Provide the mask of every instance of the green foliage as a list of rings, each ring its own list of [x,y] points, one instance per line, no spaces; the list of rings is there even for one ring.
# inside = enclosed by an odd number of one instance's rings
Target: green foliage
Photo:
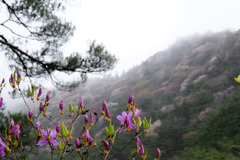
[[[200,126],[198,133],[196,136],[196,141],[200,144],[209,146],[213,147],[216,143],[217,141],[223,137],[232,137],[236,136],[239,132],[240,128],[239,122],[240,116],[240,90],[238,89],[234,94],[232,98],[231,98],[226,106],[221,107],[218,111],[214,113],[206,119],[204,123]]]
[[[178,71],[176,72],[169,77],[169,79],[171,82],[180,83],[187,77],[187,72],[185,71]]]
[[[212,88],[207,84],[205,82],[201,81],[201,82],[195,84],[193,83],[188,84],[184,92],[185,97],[186,96],[190,94],[190,93],[194,93],[196,91],[200,90],[201,88],[201,90],[205,89],[208,90]]]
[[[163,159],[166,159],[178,154],[178,151],[183,149],[184,145],[184,141],[182,137],[183,132],[184,134],[185,128],[179,125],[174,122],[169,121],[165,121],[163,125],[159,128],[157,132],[158,134],[158,140],[156,141],[157,145],[158,146],[163,149],[165,153],[162,156]]]
[[[204,148],[197,146],[193,148],[191,148],[187,151],[184,151],[180,157],[174,157],[173,160],[206,160],[239,160],[239,157],[233,156],[235,155],[230,152],[221,152],[217,150],[214,148]]]

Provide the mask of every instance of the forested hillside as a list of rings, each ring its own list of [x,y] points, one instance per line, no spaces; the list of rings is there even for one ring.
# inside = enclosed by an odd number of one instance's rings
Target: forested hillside
[[[147,159],[154,159],[156,147],[160,147],[162,154],[162,160],[167,160],[171,159],[178,160],[214,160],[227,159],[231,160],[240,159],[239,149],[240,141],[240,85],[233,79],[240,74],[240,31],[234,32],[225,31],[218,33],[210,33],[203,35],[196,35],[179,40],[169,48],[154,55],[140,65],[133,68],[122,76],[99,79],[89,80],[87,84],[76,89],[70,93],[57,91],[52,91],[51,95],[53,98],[49,105],[48,111],[56,114],[51,117],[59,115],[57,108],[62,99],[66,107],[70,101],[72,103],[78,102],[79,97],[82,97],[87,108],[94,112],[100,112],[102,100],[105,99],[109,108],[114,126],[118,126],[119,122],[115,117],[126,109],[127,102],[129,95],[133,92],[135,96],[136,105],[140,110],[142,115],[146,117],[152,117],[152,128],[149,134],[141,136],[141,140],[148,148],[148,155]],[[135,142],[132,142],[128,149],[123,150],[109,159],[130,159],[131,154],[135,152]],[[130,138],[124,132],[117,135],[116,142],[120,144],[119,146],[114,146],[112,153],[116,151],[129,141]],[[105,133],[105,128],[101,124],[107,124],[103,119],[95,129],[91,131],[91,135],[103,136]],[[80,135],[80,130],[75,127],[75,133]],[[70,159],[74,159],[75,154],[72,154]],[[81,126],[80,122],[74,126]]]

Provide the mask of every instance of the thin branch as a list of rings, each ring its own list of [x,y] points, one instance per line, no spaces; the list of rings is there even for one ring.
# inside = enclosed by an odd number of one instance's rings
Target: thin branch
[[[26,24],[22,22],[20,18],[19,18],[15,12],[15,11],[8,3],[7,4],[5,0],[2,0],[2,1],[7,7],[9,12],[13,14],[17,19],[21,25],[22,25],[32,34],[34,33],[28,28]],[[37,37],[36,38],[37,40]]]
[[[34,40],[36,40],[36,39],[24,36],[19,34],[15,32],[9,27],[3,24],[0,24],[1,25],[9,30],[11,30],[9,31],[13,33],[13,34],[22,38]]]

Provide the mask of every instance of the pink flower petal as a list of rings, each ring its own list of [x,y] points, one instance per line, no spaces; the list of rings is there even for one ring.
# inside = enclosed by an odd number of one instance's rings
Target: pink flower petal
[[[132,117],[133,113],[131,112],[129,112],[128,117],[130,120]]]
[[[129,126],[131,129],[136,129],[136,125],[132,123],[130,123]]]
[[[124,110],[122,113],[123,118],[124,117],[128,116],[127,115],[127,114]]]
[[[125,117],[119,115],[118,114],[117,119],[121,121],[120,123],[122,124],[124,122],[125,118]]]
[[[56,140],[52,139],[50,141],[55,147],[58,146],[58,142]]]
[[[57,134],[56,130],[51,130],[50,137],[55,137]]]
[[[45,145],[48,141],[45,139],[41,140],[40,140],[38,144],[40,146],[41,146]]]

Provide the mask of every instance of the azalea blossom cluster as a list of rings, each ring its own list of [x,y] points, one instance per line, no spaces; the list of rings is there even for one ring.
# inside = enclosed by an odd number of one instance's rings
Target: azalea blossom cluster
[[[32,103],[32,105],[27,104],[20,88],[21,76],[20,70],[16,70],[10,77],[9,82],[12,88],[20,93],[22,96],[28,109],[28,113],[27,117],[29,122],[34,128],[37,134],[37,140],[36,145],[40,147],[47,145],[49,145],[51,150],[51,158],[53,159],[57,157],[64,158],[69,151],[73,146],[74,143],[75,149],[78,154],[80,159],[85,159],[92,158],[98,154],[105,159],[112,157],[115,154],[110,154],[112,148],[115,143],[116,136],[125,131],[132,136],[130,142],[136,139],[136,151],[133,156],[134,159],[141,152],[141,159],[143,160],[147,158],[147,147],[143,144],[141,142],[139,137],[144,134],[148,133],[151,126],[151,119],[141,118],[139,109],[136,105],[133,92],[130,96],[127,103],[126,109],[123,108],[122,114],[115,117],[110,115],[109,108],[105,100],[102,101],[102,105],[99,110],[100,114],[91,112],[85,105],[81,96],[75,104],[68,103],[69,113],[64,105],[64,100],[60,101],[57,109],[59,112],[59,117],[53,119],[48,116],[48,111],[51,104],[50,95],[51,97],[51,92],[46,92],[45,97],[42,88],[39,88],[37,93],[35,87],[28,86],[28,94]],[[8,126],[5,130],[5,136],[0,135],[0,154],[2,157],[6,155],[5,151],[9,154],[16,154],[15,157],[21,157],[22,154],[17,155],[17,149],[19,146],[21,136],[20,123],[15,123],[12,118]],[[97,136],[93,137],[91,135],[91,130],[101,118],[105,119],[108,126],[106,129],[106,138],[98,140]],[[78,126],[77,129],[81,134],[74,134],[74,126],[81,117],[84,122],[82,128]],[[113,127],[112,118],[117,118],[119,121],[118,127]],[[40,123],[40,119],[45,119],[49,121],[49,126],[45,126]],[[0,85],[0,92],[1,94],[3,88],[6,86],[5,79],[3,79]],[[159,148],[157,148],[157,154],[155,160],[159,160],[161,155]],[[0,94],[0,107],[3,107],[3,99]],[[37,106],[38,110],[28,106]],[[125,145],[121,150],[125,149]],[[93,156],[90,154],[96,154]]]

